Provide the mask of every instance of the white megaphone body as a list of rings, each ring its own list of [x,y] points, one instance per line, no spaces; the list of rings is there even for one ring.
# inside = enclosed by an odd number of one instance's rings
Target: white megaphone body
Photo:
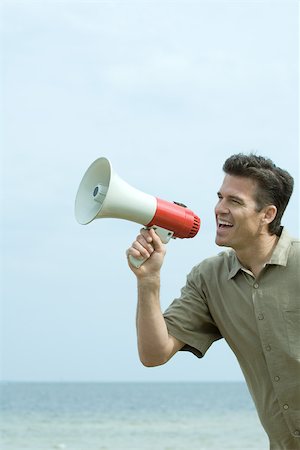
[[[164,243],[167,243],[171,237],[186,238],[191,238],[195,236],[199,230],[200,226],[200,218],[196,215],[184,205],[179,203],[166,201],[145,193],[133,187],[120,178],[113,170],[110,161],[106,158],[102,157],[94,161],[87,170],[79,186],[75,202],[75,217],[80,224],[87,224],[95,219],[104,218],[115,218],[122,219],[142,224],[148,228],[153,227]],[[130,256],[130,262],[137,268],[141,266],[145,260],[134,258]]]

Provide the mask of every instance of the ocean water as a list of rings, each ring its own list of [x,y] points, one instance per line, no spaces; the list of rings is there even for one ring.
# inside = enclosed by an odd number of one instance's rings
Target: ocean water
[[[259,422],[254,406],[244,383],[1,383],[0,426],[0,450],[184,450],[268,450],[268,440]]]

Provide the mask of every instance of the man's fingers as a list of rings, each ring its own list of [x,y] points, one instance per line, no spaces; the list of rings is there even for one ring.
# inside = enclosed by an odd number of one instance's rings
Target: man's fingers
[[[154,231],[151,229],[142,228],[140,231],[140,236],[142,236],[145,240],[148,243],[152,243],[153,240],[151,230]]]
[[[152,253],[153,252],[152,237],[148,236],[149,235],[144,236],[143,234],[139,234],[141,235],[137,236],[136,241],[140,243],[144,248],[148,250],[148,252]]]
[[[127,256],[131,255],[136,258],[149,258],[153,252],[154,250],[153,245],[149,242],[151,241],[152,243],[152,238],[148,236],[148,232],[147,230],[143,230],[143,231],[147,231],[147,233],[145,233],[138,235],[136,239],[132,244],[130,248],[126,251]]]
[[[135,250],[143,257],[148,258],[150,257],[154,250],[152,246],[146,242],[138,236],[137,240],[133,242],[132,247]]]
[[[131,246],[126,252],[127,257],[132,256],[139,259],[148,259],[152,254],[155,251],[159,253],[165,253],[165,247],[160,238],[155,232],[154,229],[150,229],[143,228],[140,233],[136,238],[136,239]]]
[[[145,274],[155,272],[155,273],[159,272],[166,252],[166,249],[160,238],[153,229],[142,229],[140,233],[132,244],[130,248],[126,251],[127,259],[130,267],[137,276],[145,276]],[[130,260],[130,255],[138,260],[145,262],[145,265],[142,265],[143,269],[135,269],[136,266],[133,265]]]
[[[155,251],[159,252],[163,252],[165,251],[165,247],[160,238],[152,228],[149,231],[149,235],[151,240],[152,238],[152,245]]]

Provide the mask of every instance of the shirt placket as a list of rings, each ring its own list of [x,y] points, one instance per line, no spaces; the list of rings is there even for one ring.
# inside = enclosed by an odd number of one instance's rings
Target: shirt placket
[[[264,299],[264,294],[261,285],[261,280],[257,280],[253,279],[252,290],[252,298],[255,314],[256,321],[262,348],[267,365],[272,385],[282,412],[293,435],[296,437],[300,437],[300,430],[294,428],[289,419],[289,413],[290,407],[289,403],[285,398],[283,386],[284,381],[284,371],[282,367],[282,359],[280,356],[280,349],[277,348],[277,344],[272,331],[272,318],[268,315],[272,315],[266,306],[266,299]]]

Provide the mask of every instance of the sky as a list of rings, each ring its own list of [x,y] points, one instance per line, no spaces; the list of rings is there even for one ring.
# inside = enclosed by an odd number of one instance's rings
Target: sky
[[[125,252],[139,232],[139,224],[117,219],[99,219],[86,226],[77,224],[74,215],[74,202],[78,186],[87,167],[97,158],[103,156],[109,159],[116,173],[134,187],[165,200],[183,202],[202,219],[201,229],[195,238],[169,241],[162,273],[161,303],[164,310],[178,294],[192,267],[205,258],[217,254],[220,250],[214,243],[215,227],[213,211],[223,177],[222,164],[233,153],[253,151],[269,158],[292,174],[295,180],[295,191],[282,221],[292,235],[299,235],[298,1],[228,1],[222,0],[126,1],[6,1],[1,5],[2,62],[1,143],[2,148],[1,245],[1,380],[10,381],[241,381],[243,376],[234,356],[222,340],[214,344],[202,360],[182,351],[166,365],[150,369],[142,366],[138,358],[135,333],[136,279],[127,266]]]

